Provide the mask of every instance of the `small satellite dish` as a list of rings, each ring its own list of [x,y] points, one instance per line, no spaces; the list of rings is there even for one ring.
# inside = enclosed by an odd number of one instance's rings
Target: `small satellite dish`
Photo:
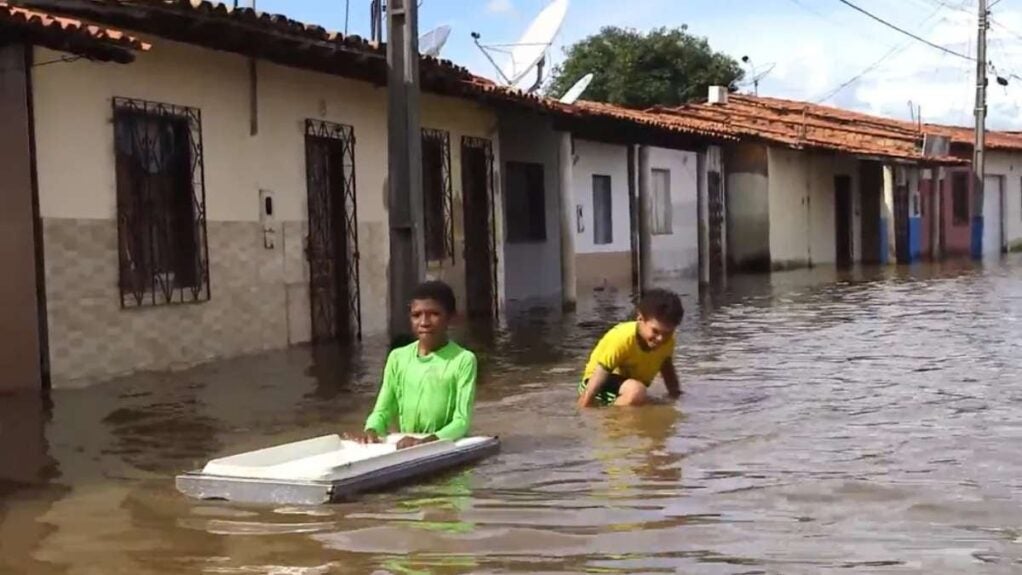
[[[528,74],[538,68],[540,77],[547,52],[562,26],[568,10],[569,0],[553,0],[531,23],[519,40],[513,44],[505,44],[483,45],[479,43],[480,37],[478,33],[471,34],[476,44],[492,64],[503,81],[510,86],[515,86],[522,82]],[[496,64],[490,51],[503,53],[508,56],[508,63],[503,66]],[[537,88],[543,78],[538,77],[532,88]]]
[[[451,27],[447,25],[441,25],[421,35],[419,41],[420,51],[422,55],[434,57],[438,57],[448,38],[451,31]]]
[[[594,77],[593,73],[588,73],[580,79],[560,98],[560,102],[566,104],[571,104],[575,103],[588,87]]]

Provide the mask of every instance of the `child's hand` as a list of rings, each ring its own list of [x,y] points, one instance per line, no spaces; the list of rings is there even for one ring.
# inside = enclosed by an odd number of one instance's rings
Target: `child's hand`
[[[590,407],[589,402],[585,394],[580,395],[577,401],[577,407],[580,409],[584,409]]]
[[[417,446],[434,441],[437,439],[433,434],[424,438],[417,438],[413,436],[406,436],[399,440],[396,447],[399,450]]]
[[[362,444],[380,443],[381,441],[377,433],[373,430],[367,430],[363,432],[354,434],[345,433],[343,438]]]

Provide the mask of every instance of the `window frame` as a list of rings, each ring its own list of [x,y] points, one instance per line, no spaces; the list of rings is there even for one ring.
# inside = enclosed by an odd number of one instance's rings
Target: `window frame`
[[[115,187],[118,229],[119,289],[121,309],[143,308],[167,305],[202,303],[211,300],[201,111],[197,108],[115,96],[111,101],[115,172]],[[176,198],[182,204],[168,209],[153,209],[157,200],[153,189],[155,176],[165,174],[171,169],[158,166],[167,157],[156,158],[154,149],[165,141],[161,138],[153,140],[148,133],[141,140],[138,133],[150,122],[157,126],[158,133],[168,127],[174,143],[173,156],[183,152],[187,157],[177,157],[180,181],[170,183],[188,188],[177,191],[190,197],[190,230],[177,230],[182,213],[174,214],[174,208],[184,211],[185,198]],[[154,238],[162,237],[163,245],[179,246],[181,238],[190,236],[194,244],[185,255],[166,247],[160,249]],[[188,268],[194,281],[179,282],[180,270]],[[136,176],[143,170],[152,178],[125,179],[127,173]],[[141,266],[133,253],[144,253]],[[135,162],[148,166],[157,165],[160,174]],[[163,208],[174,199],[163,197]],[[187,140],[182,143],[176,139],[183,136]],[[132,159],[141,154],[143,160]]]
[[[504,194],[505,222],[505,241],[510,244],[533,244],[544,243],[548,240],[546,205],[546,176],[544,164],[539,162],[507,161],[505,165],[505,175],[506,189]],[[521,169],[525,178],[526,190],[514,190],[511,185],[512,174]],[[517,214],[519,210],[511,209],[513,201],[525,201],[525,214]],[[521,222],[512,218],[522,215],[526,220]],[[516,198],[524,192],[524,199]],[[529,186],[530,182],[537,186]]]
[[[673,196],[671,188],[671,170],[664,168],[653,168],[651,171],[650,181],[654,184],[650,192],[650,234],[655,236],[660,235],[673,235]],[[667,204],[664,218],[665,226],[661,227],[656,216],[658,213],[658,201],[657,174],[666,174],[665,184],[666,183],[665,193],[667,200]]]

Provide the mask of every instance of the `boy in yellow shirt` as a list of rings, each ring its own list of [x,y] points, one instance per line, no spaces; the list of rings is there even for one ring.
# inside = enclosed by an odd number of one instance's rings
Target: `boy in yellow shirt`
[[[677,397],[682,393],[673,362],[674,334],[685,313],[679,297],[669,290],[651,289],[646,292],[639,302],[636,321],[622,322],[608,331],[593,350],[578,388],[578,407],[583,408],[598,405],[639,406],[647,402],[647,390],[658,373],[663,377],[665,386],[672,397]]]

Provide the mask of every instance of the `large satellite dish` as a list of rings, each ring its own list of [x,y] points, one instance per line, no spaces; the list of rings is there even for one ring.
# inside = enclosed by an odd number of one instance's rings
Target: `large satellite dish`
[[[447,25],[442,25],[427,32],[420,36],[419,41],[420,51],[422,55],[434,57],[438,57],[442,49],[447,41],[451,31],[451,27]]]
[[[593,73],[588,73],[580,79],[570,88],[565,93],[560,99],[560,102],[566,104],[571,104],[575,103],[588,87],[594,77]]]
[[[493,65],[501,79],[509,86],[515,86],[522,82],[534,69],[539,68],[539,76],[531,89],[535,89],[541,82],[542,66],[547,52],[562,26],[568,10],[569,0],[553,0],[530,24],[518,41],[512,44],[503,44],[483,45],[479,43],[479,33],[472,34],[477,44]],[[508,62],[502,66],[495,61],[491,52],[502,53]]]

